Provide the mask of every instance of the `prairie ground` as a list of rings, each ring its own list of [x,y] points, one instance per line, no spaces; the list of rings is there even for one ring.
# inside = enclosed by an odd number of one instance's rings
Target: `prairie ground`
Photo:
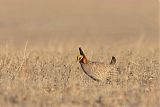
[[[158,25],[159,21],[159,11],[158,0],[100,0],[47,0],[0,0],[0,107],[160,107],[160,54],[159,45],[160,47],[159,29]],[[97,82],[88,77],[82,70],[79,63],[76,63],[76,57],[79,53],[77,48],[81,47],[84,51],[89,60],[94,61],[105,62],[107,65],[110,61],[112,56],[115,56],[117,60],[116,66],[119,73],[117,82],[108,84]]]
[[[159,49],[150,42],[148,45],[144,45],[146,42],[139,41],[135,41],[135,45],[132,38],[132,45],[129,40],[121,42],[114,43],[108,41],[108,43],[98,42],[99,43],[94,42],[94,45],[89,39],[85,39],[86,43],[82,42],[78,45],[74,41],[70,40],[66,43],[62,41],[56,42],[55,41],[45,45],[34,46],[31,42],[27,41],[19,45],[15,45],[7,43],[1,44],[0,50],[0,101],[1,107],[156,107],[160,106],[160,74]],[[117,66],[119,73],[119,80],[116,85],[110,84],[102,84],[95,81],[89,78],[82,70],[79,64],[80,63],[76,63],[76,57],[79,53],[78,52],[78,47],[81,46],[90,60],[104,62],[109,64],[112,54],[117,58]],[[108,37],[102,39],[106,41],[110,38]],[[124,45],[120,43],[128,44],[129,45]]]

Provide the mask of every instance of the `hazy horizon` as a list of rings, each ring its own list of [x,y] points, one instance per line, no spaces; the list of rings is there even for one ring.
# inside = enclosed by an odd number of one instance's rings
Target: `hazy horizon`
[[[12,1],[6,0],[1,0],[0,7],[0,40],[3,41],[13,42],[30,40],[36,42],[38,41],[45,42],[64,39],[72,40],[73,42],[77,42],[81,40],[86,38],[91,40],[97,37],[98,43],[104,40],[108,41],[110,37],[116,42],[117,40],[121,41],[122,40],[126,40],[134,38],[138,40],[142,34],[143,36],[149,40],[150,43],[154,43],[158,44],[158,1],[154,0],[148,0],[150,1],[142,0],[125,0],[121,1],[117,0],[105,0],[101,1],[95,0],[80,0],[82,1],[66,0],[68,1],[62,0],[63,1],[55,0],[52,1],[48,0],[44,1],[40,0],[33,0],[35,1],[30,0],[26,1],[16,0]]]

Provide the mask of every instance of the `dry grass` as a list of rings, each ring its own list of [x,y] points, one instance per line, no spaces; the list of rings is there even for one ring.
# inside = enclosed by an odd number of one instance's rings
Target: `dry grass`
[[[159,11],[158,0],[101,0],[103,1],[95,0],[1,0],[0,5],[0,107],[160,107],[160,51],[158,46],[160,41],[158,24],[159,22]],[[79,46],[81,46],[89,58],[94,61],[101,61],[109,63],[113,54],[117,59],[117,65],[119,72],[119,81],[115,84],[106,84],[98,83],[86,76],[76,61]],[[26,40],[30,41],[25,44]]]
[[[96,48],[92,51],[93,47],[85,47],[84,49],[91,60],[103,61],[108,63],[110,59],[113,54],[118,58],[117,66],[120,73],[119,76],[119,80],[116,85],[110,84],[104,84],[98,83],[94,81],[84,74],[78,63],[75,62],[76,55],[78,54],[78,47],[71,47],[70,49],[62,48],[58,52],[56,48],[45,47],[33,48],[26,44],[25,48],[18,48],[11,46],[1,47],[0,56],[0,103],[2,107],[156,107],[160,106],[160,72],[159,55],[159,50],[156,49],[150,50],[146,48],[140,49],[133,48],[127,49],[123,48],[119,49],[109,48],[101,47],[103,48]]]

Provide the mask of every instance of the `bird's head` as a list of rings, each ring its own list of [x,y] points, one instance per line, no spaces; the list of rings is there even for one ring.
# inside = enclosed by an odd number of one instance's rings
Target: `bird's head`
[[[87,59],[85,55],[84,54],[84,53],[80,47],[79,49],[80,53],[81,54],[77,56],[77,62],[83,63],[87,63]]]
[[[82,62],[83,58],[83,56],[82,55],[78,55],[77,57],[77,61],[75,62]]]

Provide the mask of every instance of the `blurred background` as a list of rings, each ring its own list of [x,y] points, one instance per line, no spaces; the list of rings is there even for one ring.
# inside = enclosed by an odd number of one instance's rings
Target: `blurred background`
[[[145,45],[147,46],[158,47],[158,40],[159,42],[158,33],[158,0],[96,0],[0,0],[0,44],[2,45],[7,43],[19,46],[23,43],[27,41],[33,46],[44,46],[54,44],[55,46],[70,47],[71,45],[77,47],[77,46],[98,45],[105,46],[109,45],[121,46],[130,44],[140,46]]]

